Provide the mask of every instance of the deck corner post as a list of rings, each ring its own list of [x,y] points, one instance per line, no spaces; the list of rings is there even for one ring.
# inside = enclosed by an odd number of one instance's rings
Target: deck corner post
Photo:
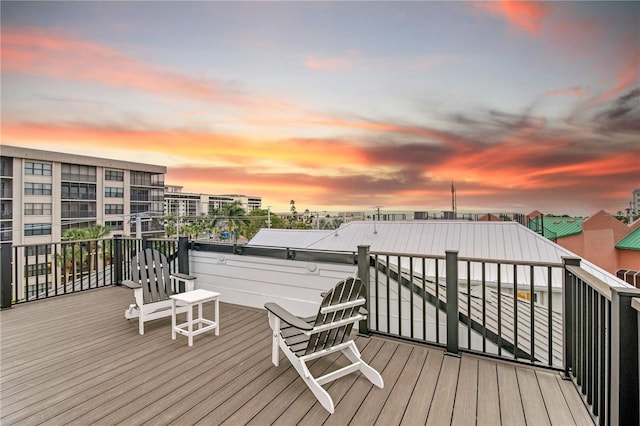
[[[364,306],[368,313],[370,312],[369,306],[370,304],[370,294],[369,253],[370,246],[366,245],[358,245],[357,270],[357,274],[366,290],[366,302]],[[370,333],[368,325],[369,318],[369,314],[367,314],[367,318],[359,322],[358,327],[358,333],[364,336],[370,336]]]
[[[8,309],[12,307],[12,276],[11,271],[12,249],[12,245],[10,241],[2,241],[0,244],[0,309]]]
[[[563,372],[563,379],[567,380],[571,380],[571,376],[573,369],[573,342],[576,337],[575,335],[573,317],[574,319],[573,302],[575,291],[575,281],[572,274],[567,268],[567,266],[573,266],[580,267],[581,258],[566,257],[562,257],[564,268],[562,288],[562,304],[563,326],[563,361],[564,365]]]
[[[180,236],[178,239],[178,266],[179,272],[185,274],[189,275],[189,247],[188,238],[185,236]]]
[[[640,289],[631,289],[619,287],[612,287],[611,291],[610,358],[610,419],[610,425],[617,425],[640,424],[640,413],[638,403],[640,399],[638,342],[639,338],[638,322],[638,312],[631,306],[631,302],[634,297],[640,297]]]
[[[118,234],[113,236],[113,267],[114,265],[112,282],[116,285],[121,285],[123,278],[123,242],[122,235]]]
[[[458,301],[458,251],[447,250],[445,259],[446,267],[446,295],[447,299],[446,304],[446,326],[447,334],[446,351],[447,355],[459,356],[459,338],[458,334],[459,324]]]

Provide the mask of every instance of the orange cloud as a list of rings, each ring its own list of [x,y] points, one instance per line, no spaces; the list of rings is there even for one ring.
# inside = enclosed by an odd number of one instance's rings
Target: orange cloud
[[[171,158],[179,158],[192,163],[213,162],[243,166],[279,167],[285,164],[289,167],[316,168],[364,164],[364,157],[359,148],[337,141],[327,139],[305,140],[290,139],[271,141],[262,141],[213,133],[146,131],[142,131],[76,126],[39,125],[19,125],[4,123],[1,131],[3,143],[22,145],[34,143],[51,145],[52,151],[58,146],[85,146],[89,141],[92,145],[104,147],[114,151],[135,151],[163,154]]]
[[[305,66],[310,69],[315,70],[343,70],[341,71],[352,69],[355,63],[355,57],[360,53],[355,50],[349,50],[346,56],[340,57],[330,57],[320,58],[314,55],[308,55],[305,61]]]
[[[206,81],[185,76],[163,68],[142,63],[115,49],[88,41],[79,40],[59,32],[34,28],[24,29],[7,27],[3,28],[1,44],[2,66],[2,73],[20,73],[30,75],[44,76],[68,80],[90,81],[110,86],[156,93],[214,99],[234,104],[246,102],[238,94],[229,92],[219,85]]]
[[[526,31],[533,35],[539,34],[544,19],[548,16],[550,9],[548,4],[540,2],[504,0],[499,1],[483,2],[473,2],[474,7],[488,12],[505,19],[511,25],[515,27]]]

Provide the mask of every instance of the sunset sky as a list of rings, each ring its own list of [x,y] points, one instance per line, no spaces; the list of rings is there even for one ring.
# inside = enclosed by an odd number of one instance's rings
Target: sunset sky
[[[166,165],[166,184],[183,185],[185,192],[256,195],[275,211],[287,211],[292,198],[299,210],[395,210],[439,210],[451,208],[451,181],[455,182],[459,211],[508,211],[590,215],[601,209],[616,212],[628,206],[632,191],[640,186],[640,2],[150,2],[1,2],[1,144]]]

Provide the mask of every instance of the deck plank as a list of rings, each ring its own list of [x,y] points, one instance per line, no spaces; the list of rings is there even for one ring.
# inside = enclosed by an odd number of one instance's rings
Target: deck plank
[[[500,413],[500,406],[497,375],[497,364],[488,360],[480,359],[478,367],[478,389],[482,391],[478,392],[477,425],[494,425],[501,424]]]
[[[473,425],[476,423],[477,411],[478,385],[478,359],[471,357],[463,357],[461,361],[456,394],[452,421],[452,425]]]
[[[341,425],[350,423],[352,419],[363,402],[366,396],[371,390],[374,387],[368,379],[358,376],[348,392],[336,406],[336,411],[333,415],[329,416],[324,424],[331,425]],[[389,379],[389,370],[386,370],[399,347],[398,343],[387,341],[369,364],[375,369],[385,378]],[[315,415],[311,410],[303,420],[304,424],[314,424],[321,416]],[[377,393],[384,391],[375,387]],[[341,410],[337,410],[338,405]],[[325,415],[329,414],[325,410]]]
[[[372,384],[371,390],[356,413],[351,422],[353,424],[375,424],[381,413],[382,408],[385,406],[397,385],[404,368],[408,362],[416,362],[410,358],[414,349],[408,345],[400,345],[394,354],[392,363],[387,366],[382,373],[387,379],[382,390]],[[389,410],[399,411],[398,406],[388,403]],[[380,424],[391,424],[387,422],[380,420]],[[401,407],[404,408],[404,403]]]
[[[574,423],[572,415],[560,388],[558,381],[559,375],[556,373],[537,371],[536,374],[550,418],[552,424],[572,424]]]
[[[378,337],[355,337],[363,358],[381,373],[385,381],[385,389],[379,389],[357,372],[325,385],[337,408],[333,416],[324,410],[283,355],[279,368],[271,364],[271,334],[264,310],[221,303],[221,334],[205,333],[195,338],[193,347],[188,347],[185,336],[171,340],[169,317],[146,323],[144,337],[138,334],[137,321],[124,319],[124,311],[133,299],[131,290],[119,287],[108,287],[19,305],[0,313],[0,424],[5,425],[66,424],[153,425],[178,424],[306,424],[344,424],[411,425],[431,423],[473,424],[473,399],[477,400],[478,424],[506,424],[509,419],[525,418],[528,424],[589,424],[591,419],[572,383],[560,380],[558,374],[545,370],[464,354],[459,358],[445,356],[442,349]],[[321,374],[347,364],[343,356],[334,354],[314,361],[310,366],[314,373]],[[514,375],[521,394],[520,403],[513,399],[513,413],[505,411],[505,394],[514,392]],[[213,304],[205,305],[205,316],[212,314]]]
[[[458,374],[460,366],[460,358],[452,356],[445,356],[442,365],[442,371],[439,377],[435,391],[433,400],[426,424],[429,425],[437,425],[448,424],[452,418],[457,384]]]
[[[412,394],[405,411],[401,424],[406,425],[425,424],[432,402],[444,358],[444,354],[442,350],[438,351],[434,350],[429,352],[427,359],[419,376],[415,387],[416,391]]]
[[[419,392],[422,390],[416,389],[416,384],[425,362],[429,354],[429,349],[417,346],[412,349],[411,354],[402,371],[379,415],[377,422],[380,424],[389,424],[394,425],[400,423],[405,413],[406,403],[414,392]],[[390,384],[385,383],[385,388]]]
[[[523,405],[517,378],[515,366],[503,363],[497,364],[498,386],[500,398],[500,415],[502,423],[510,425],[526,425],[524,414],[522,408]]]
[[[518,382],[522,396],[523,411],[527,425],[539,425],[541,426],[550,425],[549,417],[546,409],[539,385],[534,370],[525,368],[521,368],[517,370]]]

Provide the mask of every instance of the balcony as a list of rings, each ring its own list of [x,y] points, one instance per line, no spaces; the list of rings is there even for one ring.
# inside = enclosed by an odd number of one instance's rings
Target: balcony
[[[101,243],[92,253],[95,265],[80,275],[61,278],[56,261],[50,278],[10,287],[16,299],[22,285],[30,286],[28,301],[2,312],[2,384],[1,424],[63,423],[130,424],[191,424],[199,421],[218,424],[322,424],[633,424],[638,414],[638,319],[640,308],[639,292],[611,289],[571,261],[565,265],[507,265],[506,270],[516,272],[523,266],[533,277],[560,275],[565,286],[559,332],[552,331],[557,318],[551,314],[549,322],[525,319],[534,307],[510,296],[470,303],[470,264],[477,262],[490,281],[491,259],[453,258],[450,253],[437,259],[394,253],[367,252],[339,253],[173,241],[118,238]],[[369,286],[369,321],[361,326],[356,342],[366,359],[383,374],[385,389],[378,389],[354,373],[327,386],[336,404],[336,412],[329,417],[282,355],[280,368],[270,363],[270,332],[262,303],[267,300],[293,304],[300,312],[312,307],[324,285],[356,272]],[[197,337],[191,349],[180,335],[176,341],[170,340],[170,319],[149,322],[144,336],[137,335],[137,322],[124,320],[124,309],[134,300],[130,290],[115,285],[128,274],[130,256],[144,245],[151,245],[172,256],[172,269],[197,275],[196,286],[222,292],[221,336],[206,334]],[[48,262],[47,255],[23,257],[28,250],[17,246],[8,251],[2,246],[2,305],[6,308],[7,271],[20,271],[25,264]],[[479,333],[477,309],[496,302],[503,309],[495,327]],[[332,364],[339,366],[342,359],[319,359],[313,367],[324,371]],[[440,326],[427,318],[428,305],[436,310]],[[544,331],[546,338],[525,338],[533,330]],[[435,281],[428,267],[415,267],[434,260]],[[487,340],[479,346],[472,342],[472,332]],[[7,256],[17,266],[6,268]],[[48,252],[66,252],[61,246]],[[453,263],[461,268],[454,273]]]
[[[287,360],[282,355],[280,367],[273,367],[270,358],[270,331],[265,310],[225,303],[221,304],[221,334],[206,333],[196,338],[191,349],[182,336],[171,341],[170,319],[160,319],[147,324],[144,337],[137,334],[137,322],[124,320],[123,311],[133,299],[130,289],[114,286],[21,305],[2,312],[2,402],[1,424],[130,424],[192,424],[200,421],[206,424],[319,424],[326,421],[330,424],[450,424],[516,424],[589,424],[591,419],[572,383],[561,379],[556,372],[516,365],[465,354],[460,357],[447,356],[442,348],[414,344],[378,337],[357,337],[356,342],[363,355],[384,377],[385,389],[374,388],[366,379],[354,374],[332,383],[328,390],[336,403],[336,412],[331,416],[320,406]],[[341,365],[342,359],[324,358],[314,364],[313,369],[323,370]]]

